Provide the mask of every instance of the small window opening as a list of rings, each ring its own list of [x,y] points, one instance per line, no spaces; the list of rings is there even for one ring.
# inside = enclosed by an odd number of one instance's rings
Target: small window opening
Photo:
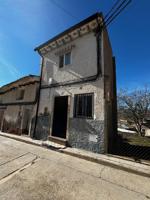
[[[59,68],[61,68],[65,66],[66,65],[72,64],[71,63],[71,52],[68,52],[64,54],[59,56]]]
[[[65,54],[65,65],[67,65],[71,64],[71,52],[69,52]]]
[[[24,98],[24,96],[25,90],[19,90],[17,96],[16,100],[23,100]]]

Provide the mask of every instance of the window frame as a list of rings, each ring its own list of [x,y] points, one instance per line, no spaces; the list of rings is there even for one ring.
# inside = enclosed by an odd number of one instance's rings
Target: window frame
[[[63,54],[59,55],[59,67],[60,69],[66,66],[68,66],[72,64],[72,51],[68,51]],[[70,52],[70,63],[66,64],[66,54],[69,54]],[[60,60],[62,56],[63,58],[63,64],[61,67],[60,63]]]
[[[71,63],[72,59],[72,55],[71,51],[69,51],[65,53],[64,56],[64,66],[66,66],[71,65],[72,61]],[[66,55],[69,54],[70,54],[70,63],[68,64],[66,64]]]
[[[94,119],[94,93],[82,93],[80,94],[75,94],[74,97],[74,101],[73,116],[74,118],[89,119]],[[77,109],[78,109],[77,104],[78,99],[77,98],[81,97],[79,96],[84,97],[91,96],[91,102],[92,100],[91,105],[92,103],[91,108],[91,116],[84,115],[80,115],[76,112],[78,112]],[[86,110],[85,112],[87,112]]]

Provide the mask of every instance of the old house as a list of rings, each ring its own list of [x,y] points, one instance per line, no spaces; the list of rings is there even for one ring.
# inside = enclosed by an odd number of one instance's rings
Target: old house
[[[37,102],[37,94],[39,87],[39,76],[30,75],[10,83],[0,88],[0,130],[4,132],[10,133],[14,133],[19,135],[22,134],[31,135],[34,129],[34,119],[36,114]]]
[[[59,143],[63,143],[73,147],[80,148],[99,153],[108,152],[112,145],[116,127],[116,103],[115,68],[115,63],[108,35],[107,30],[102,27],[103,23],[103,18],[101,13],[97,13],[84,20],[68,29],[41,45],[35,49],[41,55],[41,77],[40,92],[37,123],[34,135],[35,138],[44,140],[48,139]]]

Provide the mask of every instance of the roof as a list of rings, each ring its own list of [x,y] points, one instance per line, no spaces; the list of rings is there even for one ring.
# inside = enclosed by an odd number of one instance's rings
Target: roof
[[[94,14],[89,17],[78,23],[73,26],[72,26],[59,34],[47,41],[34,49],[36,51],[40,50],[42,48],[46,45],[47,45],[52,42],[67,34],[72,31],[73,31],[78,28],[88,23],[93,20],[98,18],[99,17],[104,17],[101,15],[103,14],[98,12]]]
[[[1,87],[0,88],[0,94],[6,93],[7,92],[11,90],[20,86],[22,86],[35,83],[35,82],[39,82],[40,78],[39,76],[35,75],[27,75],[29,76],[25,76],[12,82],[5,85]]]

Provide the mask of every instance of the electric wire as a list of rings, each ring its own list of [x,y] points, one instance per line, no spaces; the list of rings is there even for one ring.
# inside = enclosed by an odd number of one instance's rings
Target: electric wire
[[[121,4],[120,2],[120,4],[111,15],[107,18],[105,17],[103,21],[105,27],[106,24],[106,26],[112,22],[126,7],[133,1],[131,0],[123,0]]]
[[[79,18],[78,18],[74,15],[61,5],[59,4],[54,0],[50,0],[54,5],[63,11],[68,15],[73,18],[77,20],[79,20]]]
[[[115,8],[122,0],[118,0],[118,2],[117,0],[115,4],[114,2],[114,4],[107,14],[104,16],[104,20],[105,19],[108,17],[109,17],[110,14]]]
[[[111,24],[117,16],[130,4],[132,0],[131,0],[125,4],[112,18],[108,21],[107,22],[105,25],[107,28],[109,24],[110,26],[110,22]]]
[[[132,0],[117,0],[115,4],[114,2],[114,4],[104,17],[102,23],[100,24],[102,28],[107,28],[109,24],[110,25],[113,22],[115,18],[117,18],[118,15],[130,4]],[[52,3],[57,7],[63,11],[68,15],[73,18],[77,20],[79,20],[79,19],[65,8],[59,4],[54,0],[50,0],[51,2]]]

